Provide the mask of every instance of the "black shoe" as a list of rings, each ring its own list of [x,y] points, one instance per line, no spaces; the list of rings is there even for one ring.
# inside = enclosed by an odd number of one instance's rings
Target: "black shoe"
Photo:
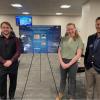
[[[15,100],[15,98],[13,97],[9,97],[9,100]]]
[[[7,97],[3,96],[1,98],[0,96],[0,100],[7,100]]]

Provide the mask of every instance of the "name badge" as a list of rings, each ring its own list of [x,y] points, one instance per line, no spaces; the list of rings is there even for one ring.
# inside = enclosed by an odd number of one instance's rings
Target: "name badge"
[[[90,44],[89,47],[92,48],[93,46],[93,44]]]

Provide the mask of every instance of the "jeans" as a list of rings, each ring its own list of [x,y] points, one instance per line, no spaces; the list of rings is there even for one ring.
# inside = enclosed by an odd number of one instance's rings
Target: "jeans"
[[[65,88],[66,84],[66,80],[68,77],[68,95],[72,97],[75,97],[76,83],[76,79],[77,67],[77,63],[74,64],[67,69],[63,69],[61,65],[60,66],[60,75],[61,73],[60,87],[59,92],[62,93],[64,93]],[[69,59],[65,59],[63,58],[64,63],[67,63],[71,60]]]

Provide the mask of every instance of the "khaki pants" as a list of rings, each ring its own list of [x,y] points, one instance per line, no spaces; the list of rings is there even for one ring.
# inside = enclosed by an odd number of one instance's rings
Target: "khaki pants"
[[[86,70],[86,80],[87,94],[87,100],[100,100],[100,74],[97,72],[96,72],[94,68],[90,68],[89,70]]]

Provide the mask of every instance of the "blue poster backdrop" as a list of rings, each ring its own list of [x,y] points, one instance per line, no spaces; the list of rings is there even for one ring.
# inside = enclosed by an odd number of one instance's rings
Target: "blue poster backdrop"
[[[24,53],[57,53],[58,48],[60,40],[61,34],[61,26],[47,25],[36,25],[32,26],[20,26],[19,29],[20,37],[22,42]]]

